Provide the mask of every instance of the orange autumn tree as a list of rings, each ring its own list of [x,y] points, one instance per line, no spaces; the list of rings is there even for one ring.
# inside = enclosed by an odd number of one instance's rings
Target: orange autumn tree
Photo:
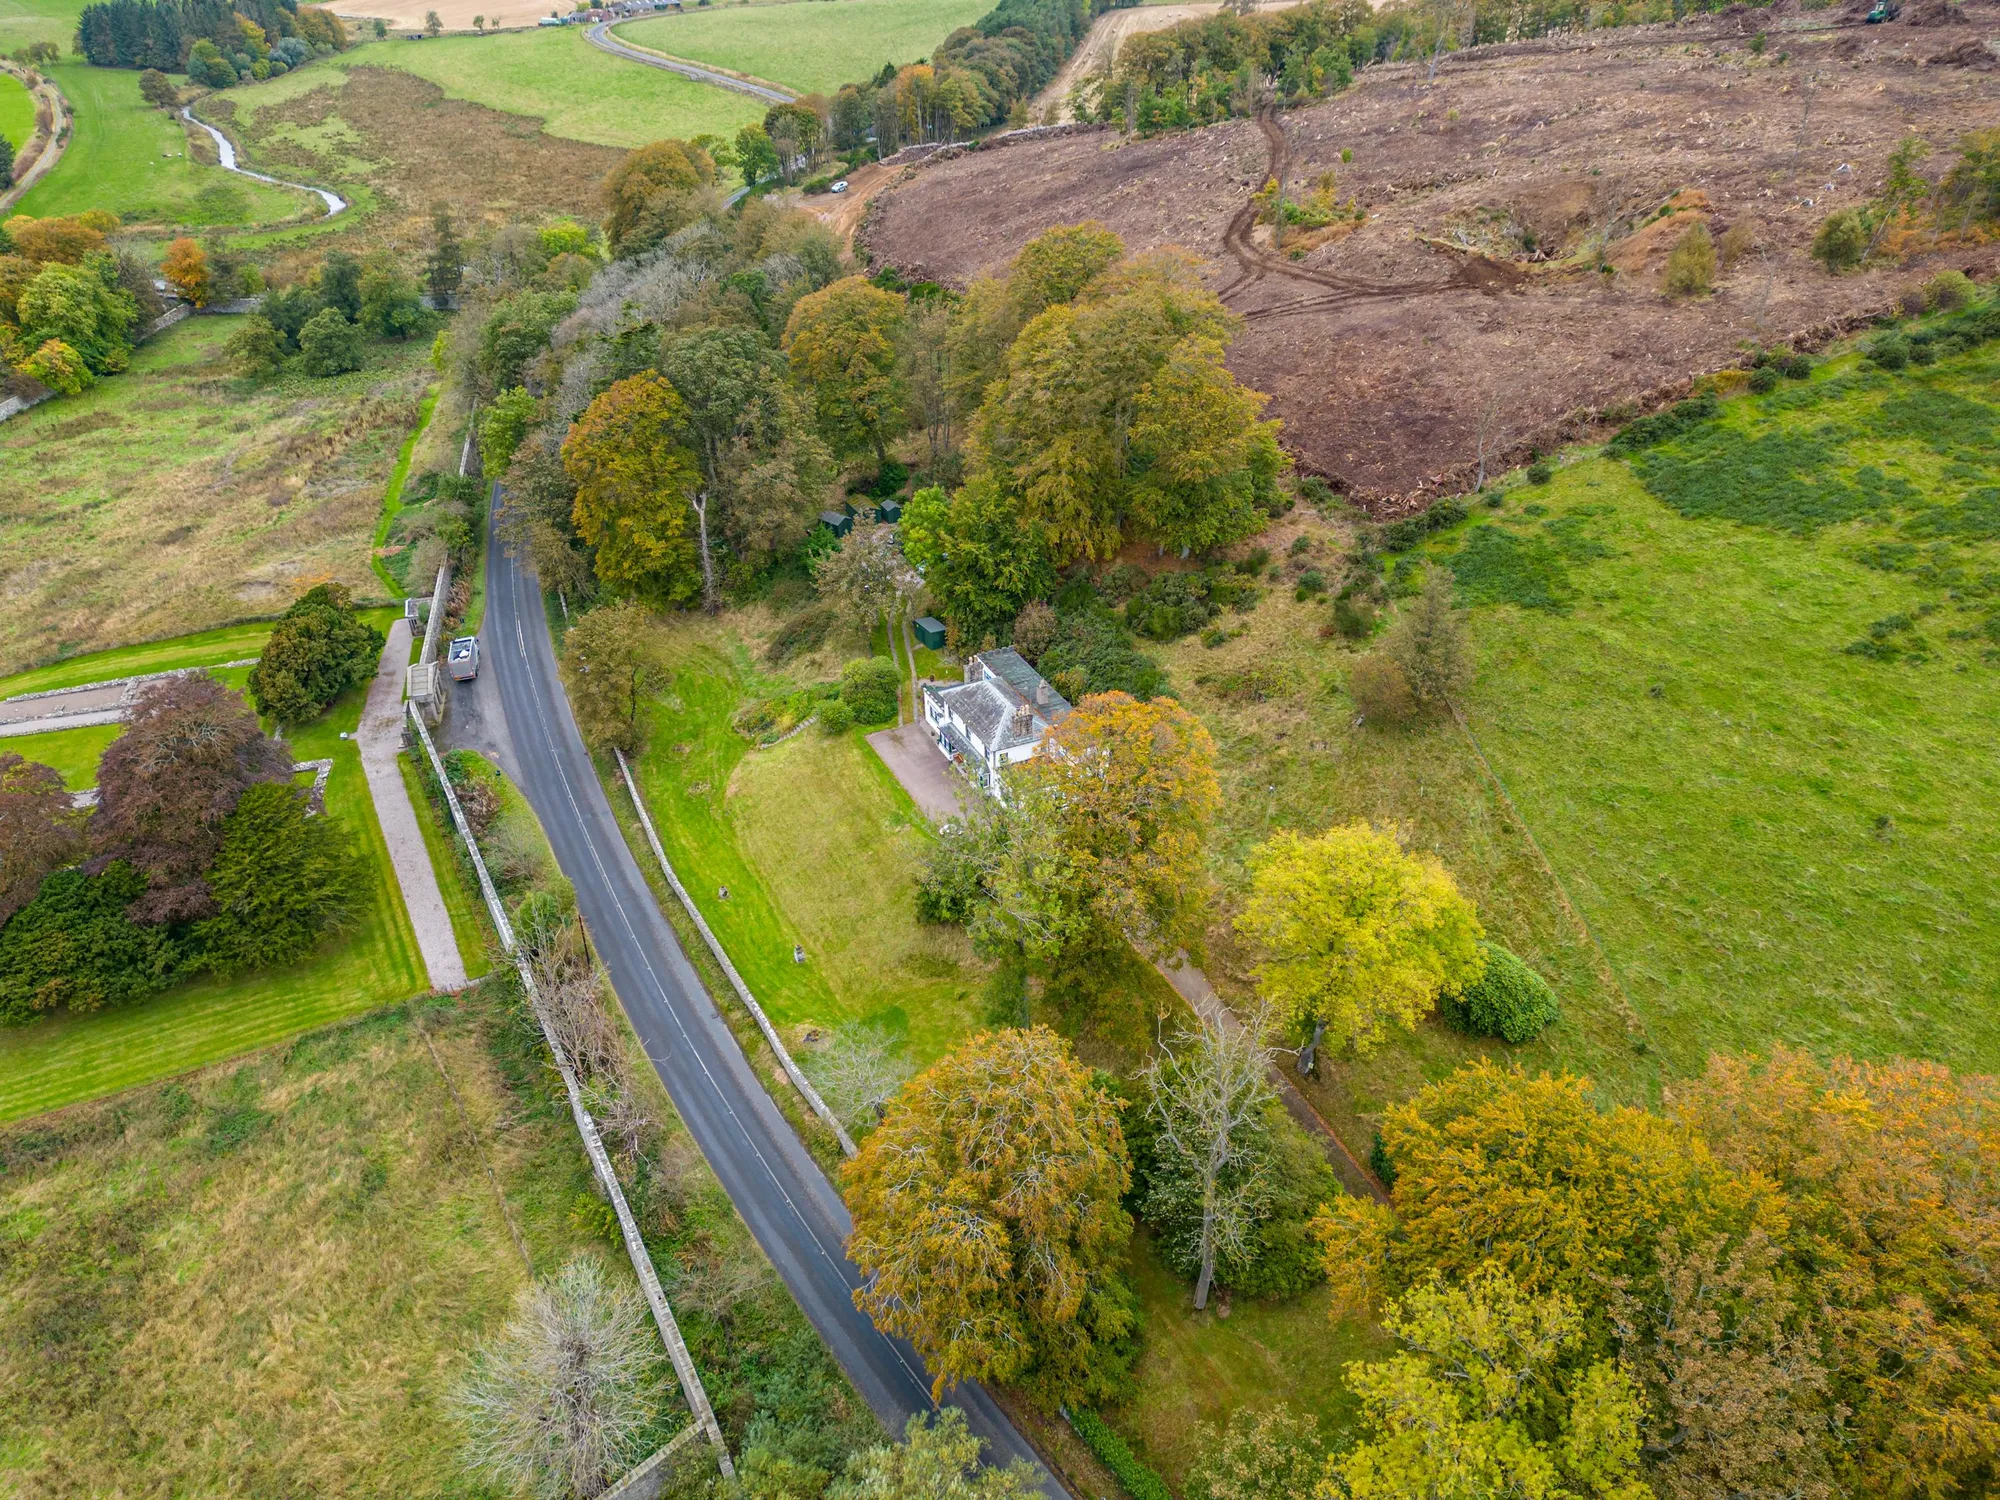
[[[595,399],[571,429],[562,446],[562,465],[576,488],[572,519],[579,535],[595,550],[595,569],[600,580],[656,605],[685,605],[701,594],[702,570],[697,544],[688,527],[700,484],[700,469],[690,444],[687,407],[672,385],[656,372],[648,371],[614,383]]]
[[[1198,719],[1168,698],[1141,703],[1121,691],[1088,697],[1048,733],[1043,754],[1010,773],[1011,839],[993,879],[997,914],[1030,955],[1043,962],[1061,962],[1129,937],[1151,952],[1165,954],[1198,944],[1206,914],[1205,842],[1220,804],[1213,740]]]
[[[1054,1032],[1039,1027],[983,1034],[963,1043],[907,1084],[841,1176],[854,1227],[846,1249],[866,1279],[854,1300],[884,1331],[910,1339],[935,1374],[934,1396],[961,1379],[1018,1382],[1044,1404],[1101,1400],[1117,1388],[1135,1315],[1119,1274],[1132,1224],[1120,1203],[1132,1176],[1115,1104]]]
[[[199,308],[207,306],[212,289],[212,276],[207,256],[201,245],[191,238],[181,237],[171,242],[161,263],[161,274],[175,294]]]
[[[1935,1063],[1902,1060],[1877,1064],[1840,1057],[1826,1062],[1779,1046],[1767,1061],[1714,1057],[1702,1079],[1677,1089],[1671,1113],[1682,1126],[1700,1132],[1722,1164],[1775,1179],[1788,1197],[1789,1231],[1773,1237],[1787,1249],[1804,1298],[1823,1308],[1834,1346],[1831,1398],[1846,1407],[1843,1480],[1853,1493],[1870,1496],[1944,1496],[2000,1493],[2000,1084],[1990,1077],[1958,1077]]]

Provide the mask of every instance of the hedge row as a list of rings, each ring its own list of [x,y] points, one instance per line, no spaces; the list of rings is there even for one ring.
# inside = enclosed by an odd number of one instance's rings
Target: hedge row
[[[1132,1451],[1124,1439],[1092,1412],[1078,1411],[1069,1414],[1070,1423],[1093,1453],[1113,1474],[1134,1500],[1175,1500],[1172,1492],[1160,1475],[1140,1460]]]

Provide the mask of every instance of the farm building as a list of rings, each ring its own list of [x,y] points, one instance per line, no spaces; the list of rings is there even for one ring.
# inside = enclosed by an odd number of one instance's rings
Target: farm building
[[[1039,754],[1046,731],[1069,713],[1071,705],[1012,648],[1003,648],[977,654],[967,663],[964,683],[927,682],[922,686],[925,722],[947,759],[986,793],[1004,801],[1003,770]]]

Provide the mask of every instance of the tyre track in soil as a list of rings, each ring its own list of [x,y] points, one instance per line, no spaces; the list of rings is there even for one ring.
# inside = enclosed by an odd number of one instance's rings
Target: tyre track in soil
[[[1434,281],[1411,283],[1373,282],[1307,266],[1256,245],[1252,237],[1259,206],[1254,195],[1238,209],[1224,232],[1224,248],[1236,264],[1237,272],[1216,294],[1225,302],[1273,274],[1320,290],[1292,301],[1246,310],[1240,314],[1247,321],[1330,309],[1363,300],[1384,300],[1431,295],[1452,290],[1480,288],[1491,281],[1469,266],[1458,267],[1448,276]],[[1265,106],[1255,120],[1268,145],[1266,180],[1284,181],[1291,168],[1291,149],[1274,107]]]

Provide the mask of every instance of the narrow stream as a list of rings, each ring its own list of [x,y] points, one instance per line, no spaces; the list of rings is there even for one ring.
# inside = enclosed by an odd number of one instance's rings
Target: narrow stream
[[[234,145],[221,131],[194,116],[189,105],[180,111],[183,119],[207,133],[216,144],[219,154],[219,164],[226,170],[274,185],[310,192],[324,201],[328,218],[341,212],[349,205],[341,196],[327,189],[289,182],[243,168],[238,165]]]

